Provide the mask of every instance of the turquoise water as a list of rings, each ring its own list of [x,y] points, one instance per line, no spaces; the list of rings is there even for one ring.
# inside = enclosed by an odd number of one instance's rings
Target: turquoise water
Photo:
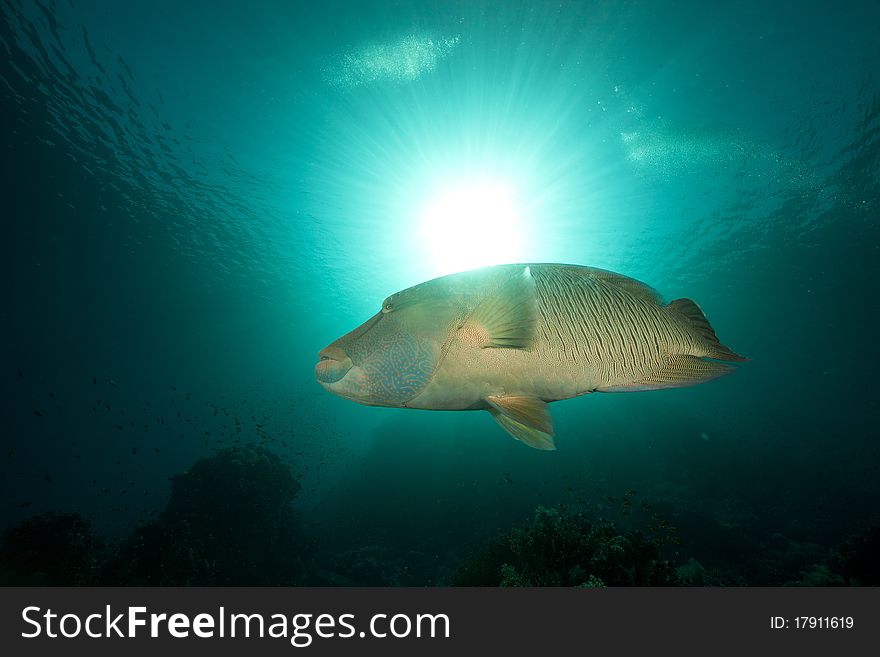
[[[878,402],[872,386],[877,310],[880,54],[874,34],[880,12],[866,3],[247,2],[9,2],[0,7],[3,150],[3,230],[1,527],[51,511],[81,514],[110,545],[162,515],[174,476],[217,451],[256,442],[278,455],[301,486],[291,506],[304,535],[305,582],[388,584],[442,583],[490,538],[531,518],[537,507],[564,508],[646,532],[656,508],[677,531],[679,542],[663,545],[664,556],[677,563],[698,562],[722,583],[777,584],[795,580],[878,523]],[[552,405],[558,451],[541,454],[509,439],[485,413],[437,413],[364,407],[330,396],[313,381],[318,350],[374,314],[387,295],[443,273],[501,262],[566,262],[606,268],[646,281],[668,299],[690,297],[700,304],[723,342],[752,359],[731,376],[694,388],[627,395],[592,395]]]

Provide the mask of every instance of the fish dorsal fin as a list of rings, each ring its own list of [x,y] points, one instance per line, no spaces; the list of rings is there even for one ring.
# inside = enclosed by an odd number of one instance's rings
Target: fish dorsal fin
[[[602,269],[592,268],[590,271],[595,279],[611,284],[623,290],[636,297],[652,301],[660,305],[664,304],[660,294],[653,288],[635,279]]]
[[[486,400],[493,408],[489,410],[498,423],[514,437],[537,449],[554,449],[552,420],[545,402],[533,396],[523,395],[489,395]]]
[[[465,324],[478,327],[478,333],[484,337],[480,346],[484,348],[503,348],[526,349],[534,342],[538,313],[535,283],[529,267],[527,266],[515,273],[495,292],[481,302],[472,313]]]
[[[696,332],[707,348],[707,356],[719,360],[742,362],[748,359],[735,353],[731,349],[720,343],[714,330],[702,310],[690,299],[683,298],[671,301],[667,306],[668,310],[677,314],[686,320],[690,327]]]

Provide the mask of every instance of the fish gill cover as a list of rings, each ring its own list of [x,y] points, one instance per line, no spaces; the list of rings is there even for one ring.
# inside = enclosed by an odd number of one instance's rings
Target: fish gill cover
[[[174,4],[9,0],[0,4],[0,116],[4,130],[0,259],[3,274],[0,493],[0,579],[5,583],[84,585],[98,583],[391,585],[874,584],[880,501],[880,412],[870,362],[879,305],[875,289],[880,165],[877,6],[856,2],[790,8],[761,2],[599,3],[342,1]],[[513,263],[568,263],[610,270],[660,290],[665,302],[693,298],[724,344],[751,358],[734,375],[694,387],[631,395],[588,395],[552,405],[552,426],[533,401],[494,399],[509,414],[432,412],[360,406],[327,394],[313,378],[318,351],[379,312],[387,296],[460,269]],[[557,451],[533,451],[497,429],[517,413],[553,430]],[[523,344],[525,321],[463,324],[472,340]],[[345,359],[323,366],[326,382],[347,373]]]

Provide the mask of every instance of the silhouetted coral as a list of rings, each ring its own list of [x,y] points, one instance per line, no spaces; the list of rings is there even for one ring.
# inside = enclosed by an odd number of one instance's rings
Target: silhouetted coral
[[[299,489],[299,484],[278,456],[259,446],[224,449],[213,456],[201,459],[187,472],[173,477],[171,497],[166,508],[156,521],[139,528],[120,545],[116,555],[104,569],[104,583],[142,585],[292,585],[298,583],[303,573],[302,556],[304,539],[291,503]]]
[[[414,586],[425,585],[424,573],[429,556],[416,551],[403,551],[391,546],[368,545],[343,551],[324,559],[325,565],[313,574],[311,584],[318,585],[347,586]]]
[[[798,579],[786,582],[786,586],[880,586],[880,568],[876,556],[880,550],[880,525],[873,525],[859,534],[851,535],[834,548],[822,562],[803,569]]]
[[[845,586],[845,581],[841,576],[835,573],[825,564],[817,564],[803,571],[798,580],[786,583],[787,586],[825,587],[830,586]]]
[[[531,522],[525,527],[517,528],[490,540],[484,549],[469,560],[454,579],[454,584],[474,586],[586,586],[670,585],[678,583],[671,565],[659,558],[659,543],[636,530],[622,529],[607,521],[591,521],[581,514],[538,507]]]
[[[92,533],[90,523],[78,514],[49,512],[26,519],[3,530],[0,536],[0,584],[7,586],[81,586],[94,584],[102,546]]]
[[[880,586],[880,562],[877,557],[880,552],[880,525],[873,525],[863,532],[850,537],[837,547],[835,556],[831,559],[831,569],[840,575],[847,584],[854,586]]]

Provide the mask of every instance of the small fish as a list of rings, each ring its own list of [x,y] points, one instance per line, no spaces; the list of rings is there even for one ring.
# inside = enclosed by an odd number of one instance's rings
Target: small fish
[[[32,505],[32,502],[28,501],[24,502],[23,502],[18,505],[18,508],[24,508],[28,507]]]
[[[365,405],[440,410],[485,410],[513,437],[536,449],[555,450],[553,425],[546,403],[595,392],[641,391],[690,386],[731,373],[734,366],[719,361],[737,362],[747,360],[720,343],[704,314],[691,299],[678,299],[665,304],[657,292],[637,280],[605,270],[581,266],[550,264],[498,265],[445,276],[412,287],[387,297],[376,315],[320,351],[314,375],[319,384],[333,394]]]

